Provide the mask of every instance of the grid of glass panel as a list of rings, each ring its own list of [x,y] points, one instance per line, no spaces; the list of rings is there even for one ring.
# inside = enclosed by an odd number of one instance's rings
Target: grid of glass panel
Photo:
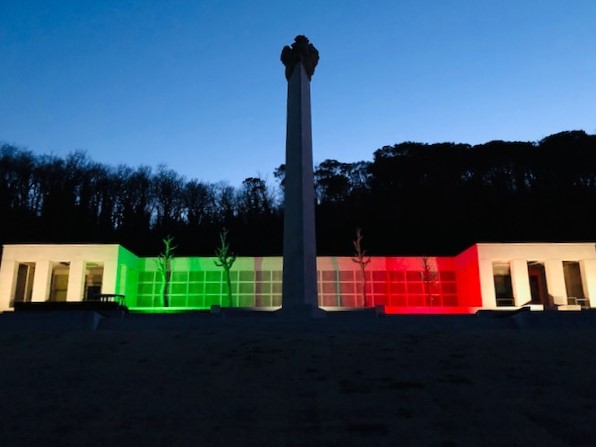
[[[326,307],[357,307],[383,305],[394,306],[458,306],[456,275],[453,271],[436,272],[436,276],[426,281],[422,271],[387,271],[377,270],[365,271],[366,279],[366,296],[362,295],[364,281],[360,270],[318,270],[318,283],[319,305]],[[169,292],[169,307],[188,308],[209,308],[213,305],[227,306],[227,286],[223,270],[209,271],[172,271]],[[273,307],[282,305],[282,270],[269,271],[240,270],[230,272],[230,277],[234,306],[245,307]],[[146,271],[139,274],[137,307],[161,307],[160,288],[161,284],[157,272]]]
[[[363,307],[365,299],[367,306],[385,305],[392,306],[458,306],[456,275],[454,271],[446,271],[438,272],[431,278],[425,279],[422,271],[389,271],[379,270],[365,271],[365,281],[361,271],[343,271],[325,270],[319,272],[318,282],[319,302],[321,306],[352,307]],[[366,281],[366,296],[361,292]]]
[[[227,283],[222,269],[212,271],[172,271],[168,295],[170,307],[209,308],[213,305],[227,306]],[[231,271],[230,275],[233,303],[240,307],[258,307],[281,306],[281,289],[282,271]],[[156,272],[149,271],[139,273],[139,278],[137,298],[137,307],[154,307],[161,306],[160,290],[161,286],[160,280]]]

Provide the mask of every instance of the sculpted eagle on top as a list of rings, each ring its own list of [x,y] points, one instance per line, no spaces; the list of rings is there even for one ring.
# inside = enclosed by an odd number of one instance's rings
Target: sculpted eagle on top
[[[281,56],[281,60],[285,67],[285,76],[287,80],[289,80],[298,62],[301,62],[310,80],[311,79],[319,59],[319,52],[309,41],[304,35],[299,35],[295,38],[295,42],[291,46],[285,46],[282,51]]]

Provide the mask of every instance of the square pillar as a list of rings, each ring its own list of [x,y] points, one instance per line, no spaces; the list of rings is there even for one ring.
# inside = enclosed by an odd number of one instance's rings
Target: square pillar
[[[32,302],[44,302],[49,298],[50,292],[52,268],[52,262],[48,260],[41,260],[36,263],[35,273],[33,281]]]
[[[561,260],[546,260],[544,263],[547,288],[547,292],[549,296],[549,301],[556,305],[567,305],[567,294],[564,275],[563,264]]]
[[[494,280],[493,264],[491,260],[479,260],[479,267],[480,283],[482,304],[482,308],[493,309],[497,307]]]
[[[0,312],[7,310],[11,308],[11,302],[14,298],[18,268],[18,262],[4,260],[0,267]]]
[[[587,259],[585,260],[580,260],[580,268],[582,281],[584,289],[584,292],[589,300],[590,307],[596,307],[596,260],[592,259]]]
[[[70,264],[66,298],[67,301],[82,301],[84,297],[85,269],[85,262],[80,260],[72,261],[71,260]]]
[[[519,307],[531,301],[531,294],[527,261],[525,260],[512,260],[510,263],[510,267],[514,300],[515,305]]]
[[[118,265],[117,261],[105,261],[104,264],[103,277],[102,282],[101,293],[106,294],[112,294],[117,293],[116,290],[118,274]]]

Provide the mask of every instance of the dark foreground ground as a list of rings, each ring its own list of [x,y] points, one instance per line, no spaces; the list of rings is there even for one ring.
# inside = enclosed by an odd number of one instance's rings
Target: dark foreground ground
[[[0,330],[0,446],[321,446],[596,446],[596,329],[446,329],[406,330],[395,325],[346,322],[341,324],[322,321],[281,324],[258,320],[252,322],[212,324],[193,330],[18,331]]]

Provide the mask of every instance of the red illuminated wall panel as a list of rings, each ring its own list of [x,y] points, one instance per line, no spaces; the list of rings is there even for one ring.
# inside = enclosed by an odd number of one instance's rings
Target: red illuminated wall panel
[[[367,307],[383,305],[388,309],[392,309],[410,312],[424,308],[432,308],[434,313],[462,313],[462,309],[440,309],[447,308],[458,308],[465,304],[460,300],[457,265],[454,258],[427,258],[426,268],[421,257],[374,257],[365,270]],[[339,257],[337,258],[319,258],[319,304],[324,307],[363,307],[362,286],[362,273],[358,265],[349,258]]]

